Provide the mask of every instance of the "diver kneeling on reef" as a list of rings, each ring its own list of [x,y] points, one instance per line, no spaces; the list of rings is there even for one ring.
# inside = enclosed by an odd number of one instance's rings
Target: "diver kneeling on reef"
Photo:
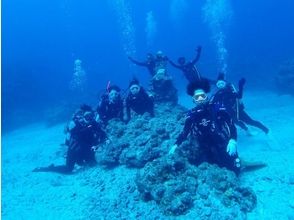
[[[73,171],[75,163],[81,166],[86,165],[92,166],[96,164],[94,147],[105,140],[106,140],[106,136],[105,132],[101,129],[100,125],[95,121],[95,117],[94,112],[90,106],[86,105],[82,105],[78,111],[74,115],[67,127],[66,130],[69,135],[65,142],[68,147],[66,160],[66,164],[57,166],[53,164],[47,167],[39,167],[34,169],[33,172],[55,172],[65,174],[69,174]]]
[[[221,109],[217,109],[214,105],[210,103],[207,94],[210,90],[209,80],[202,78],[201,80],[190,83],[187,87],[187,91],[188,95],[192,96],[193,100],[196,105],[196,107],[189,112],[185,122],[184,128],[182,132],[178,137],[174,146],[170,149],[169,154],[173,154],[178,145],[179,145],[186,139],[189,134],[194,135],[197,139],[200,148],[204,153],[201,158],[200,163],[205,161],[211,163],[216,163],[221,167],[225,167],[228,169],[233,171],[237,174],[239,174],[241,166],[237,151],[237,131],[232,119],[226,111]]]
[[[108,121],[114,118],[118,118],[122,120],[123,120],[123,100],[120,93],[121,89],[117,86],[116,85],[112,85],[112,86],[107,87],[107,91],[102,96],[99,104],[97,108],[97,112],[98,114],[96,118],[96,122],[98,120],[102,121],[104,125],[106,125]]]
[[[124,121],[128,122],[130,120],[131,116],[131,110],[140,115],[142,115],[147,112],[153,117],[154,115],[154,102],[152,96],[148,94],[145,90],[140,84],[138,80],[134,78],[130,83],[129,86],[129,91],[124,104]]]

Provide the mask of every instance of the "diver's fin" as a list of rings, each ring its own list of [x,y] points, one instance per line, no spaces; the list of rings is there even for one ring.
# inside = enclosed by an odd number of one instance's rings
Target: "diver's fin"
[[[32,172],[48,172],[53,171],[51,170],[55,167],[54,164],[49,165],[51,166],[45,167],[38,167],[32,170]]]
[[[267,164],[263,162],[259,161],[250,162],[246,161],[241,161],[241,170],[244,172],[248,172],[253,171],[264,168],[265,167],[267,167]]]

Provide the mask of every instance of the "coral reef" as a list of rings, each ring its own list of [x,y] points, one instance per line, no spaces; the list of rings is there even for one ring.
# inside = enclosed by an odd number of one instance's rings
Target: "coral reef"
[[[151,117],[147,113],[142,116],[134,115],[128,125],[118,120],[111,120],[106,128],[111,143],[100,147],[96,153],[97,162],[108,167],[114,167],[118,165],[126,165],[127,167],[138,168],[138,172],[136,176],[135,181],[139,195],[145,201],[154,201],[166,216],[177,216],[184,215],[189,218],[201,217],[201,219],[246,219],[246,214],[255,208],[257,200],[255,194],[248,188],[242,187],[235,174],[232,172],[204,162],[197,167],[201,152],[197,146],[197,142],[192,138],[190,138],[178,147],[174,155],[168,155],[169,148],[174,144],[177,137],[182,130],[185,119],[185,115],[186,109],[178,105],[166,104],[156,105],[155,117]]]
[[[153,118],[147,113],[141,116],[139,115],[133,115],[128,124],[115,119],[110,121],[106,128],[107,133],[111,143],[103,146],[98,149],[96,153],[96,157],[98,162],[107,166],[112,166],[120,164],[123,164],[129,167],[142,168],[146,163],[166,154],[170,146],[174,143],[177,136],[181,131],[184,121],[185,109],[180,106],[175,106],[167,103],[160,106],[161,107],[156,106],[155,115],[158,116]]]
[[[172,157],[163,157],[152,162],[147,163],[145,167],[139,171],[136,178],[136,182],[138,189],[144,200],[155,200],[166,215],[179,215],[186,214],[192,207],[197,210],[198,215],[203,219],[225,219],[229,217],[238,218],[243,218],[246,212],[251,211],[256,205],[257,200],[255,195],[249,188],[241,187],[238,179],[233,172],[220,168],[215,165],[211,165],[207,163],[202,163],[199,167],[190,165],[186,159],[182,157],[170,158]]]

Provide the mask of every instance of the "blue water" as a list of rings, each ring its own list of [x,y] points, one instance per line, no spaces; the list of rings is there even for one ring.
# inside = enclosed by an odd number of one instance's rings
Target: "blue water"
[[[203,51],[198,67],[202,74],[211,78],[215,77],[220,68],[218,60],[218,49],[213,36],[213,31],[209,24],[211,20],[205,22],[203,18],[203,7],[210,1],[178,0],[167,1],[147,0],[80,1],[74,0],[46,0],[42,1],[30,0],[3,0],[2,5],[2,126],[4,132],[29,123],[37,121],[42,119],[45,111],[61,102],[70,102],[73,96],[68,87],[74,72],[74,61],[78,59],[82,60],[83,67],[87,75],[87,93],[88,100],[98,100],[97,95],[106,85],[109,80],[125,88],[134,74],[146,85],[149,77],[147,69],[131,66],[126,56],[130,54],[140,60],[144,60],[147,52],[155,52],[160,49],[174,61],[180,56],[185,56],[191,60],[194,56],[196,45],[202,45]],[[224,43],[227,53],[225,59],[229,79],[234,81],[244,75],[248,80],[248,89],[265,88],[273,88],[273,79],[278,70],[281,63],[293,57],[294,52],[293,1],[289,0],[276,1],[272,0],[265,1],[255,0],[241,1],[217,0],[229,4],[232,14],[225,22],[221,28],[225,36]],[[181,90],[185,89],[186,81],[178,71],[169,66],[170,73],[174,76],[177,87]],[[265,80],[256,80],[257,76]],[[129,32],[125,33],[126,28]]]

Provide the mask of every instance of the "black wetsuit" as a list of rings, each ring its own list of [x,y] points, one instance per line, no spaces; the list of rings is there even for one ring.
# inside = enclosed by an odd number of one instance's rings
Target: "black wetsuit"
[[[217,91],[210,101],[220,108],[225,108],[232,118],[235,124],[239,126],[247,132],[248,128],[246,124],[256,127],[267,133],[269,132],[269,129],[260,122],[252,119],[245,111],[244,109],[244,105],[240,100],[242,99],[243,93],[243,86],[239,86],[239,91],[237,92],[232,84],[228,83],[227,83],[226,87]]]
[[[75,127],[70,130],[70,138],[65,143],[68,147],[66,159],[66,164],[57,166],[53,165],[47,167],[43,167],[37,168],[32,171],[37,172],[55,172],[65,174],[70,174],[74,168],[74,166],[77,162],[78,165],[84,165],[86,164],[91,166],[96,164],[95,156],[95,152],[91,148],[101,142],[105,140],[106,136],[105,132],[101,129],[99,124],[94,120],[89,123],[85,124],[75,121]]]
[[[103,95],[100,103],[98,107],[97,106],[97,111],[99,115],[99,118],[105,123],[111,119],[116,118],[120,118],[122,121],[123,117],[123,102],[120,96],[118,98],[115,102],[111,103],[109,100],[108,95]]]
[[[152,115],[150,116],[154,116],[154,103],[152,98],[147,94],[145,90],[141,87],[139,93],[135,95],[134,95],[130,93],[129,94],[126,99],[126,113],[129,121],[130,117],[130,113],[131,109],[138,114],[142,115],[143,114],[146,112],[148,112]]]
[[[137,65],[147,67],[148,70],[151,76],[155,76],[156,75],[158,70],[161,69],[167,70],[166,69],[168,58],[165,56],[161,56],[163,57],[153,57],[148,59],[144,62],[137,61],[135,60],[131,57],[129,57],[130,61]]]
[[[154,61],[155,63],[155,74],[157,74],[158,70],[162,69],[166,71],[167,69],[167,64],[168,60],[169,60],[167,56],[156,56]]]
[[[238,154],[231,156],[226,152],[227,146],[230,139],[237,140],[237,132],[233,122],[231,118],[225,110],[217,109],[214,107],[216,106],[206,103],[201,106],[195,108],[191,110],[187,117],[183,131],[177,139],[176,144],[179,145],[186,139],[189,134],[193,135],[197,138],[199,145],[200,149],[204,152],[203,158],[201,158],[200,162],[205,161],[211,163],[215,163],[222,167],[225,167],[233,171],[238,174],[240,169],[236,164],[236,159],[238,159]]]
[[[201,77],[195,65],[198,61],[200,57],[201,51],[202,50],[199,50],[194,60],[192,61],[187,61],[189,62],[182,64],[184,65],[179,64],[179,65],[175,63],[170,60],[169,61],[171,65],[178,69],[182,70],[185,77],[189,82],[193,82],[201,80]]]
[[[155,69],[156,66],[154,58],[152,58],[148,59],[144,62],[137,61],[130,57],[129,56],[130,61],[137,65],[147,67],[148,70],[151,76],[154,76],[156,74]]]

